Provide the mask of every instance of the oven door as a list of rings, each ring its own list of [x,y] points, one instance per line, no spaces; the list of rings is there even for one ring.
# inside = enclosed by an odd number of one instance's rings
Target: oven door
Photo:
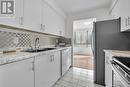
[[[124,76],[123,76],[121,71],[120,73],[119,67],[115,65],[113,65],[113,87],[130,87],[130,84],[126,81]]]

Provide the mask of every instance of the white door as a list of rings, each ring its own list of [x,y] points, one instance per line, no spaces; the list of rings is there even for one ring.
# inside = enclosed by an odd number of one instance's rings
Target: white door
[[[33,58],[31,59],[29,59],[13,63],[0,66],[0,87],[34,87],[34,78],[33,63]]]
[[[50,73],[49,71],[50,67],[50,59],[48,58],[48,54],[42,54],[44,55],[37,56],[35,59],[35,87],[51,87],[51,86],[49,82],[51,79],[49,72]]]
[[[41,2],[43,1],[39,0],[24,0],[24,27],[30,30],[36,31],[40,31],[41,27],[41,4],[42,6]]]
[[[23,20],[23,0],[15,0],[15,10],[14,8],[15,12],[14,10],[14,15],[8,16],[10,15],[4,16],[6,15],[0,15],[0,24],[3,24],[12,26],[17,27],[21,27],[23,23],[22,24]]]

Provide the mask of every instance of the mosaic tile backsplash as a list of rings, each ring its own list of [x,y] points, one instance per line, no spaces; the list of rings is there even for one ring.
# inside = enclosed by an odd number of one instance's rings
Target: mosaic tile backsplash
[[[29,45],[34,46],[35,38],[37,38],[37,36],[40,40],[40,46],[51,45],[55,45],[55,42],[56,38],[46,35],[32,32],[17,30],[2,28],[0,28],[0,50],[3,49],[11,48],[22,47],[29,47],[31,46]]]

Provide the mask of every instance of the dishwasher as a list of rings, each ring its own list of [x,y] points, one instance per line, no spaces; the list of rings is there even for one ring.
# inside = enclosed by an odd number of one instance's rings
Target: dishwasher
[[[70,47],[67,48],[62,50],[61,53],[61,57],[62,55],[61,60],[62,63],[61,72],[62,77],[69,69],[71,65],[72,54],[71,50],[72,52],[72,48]]]

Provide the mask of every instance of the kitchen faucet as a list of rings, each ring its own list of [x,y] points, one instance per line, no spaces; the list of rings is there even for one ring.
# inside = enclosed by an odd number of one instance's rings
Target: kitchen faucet
[[[35,50],[37,50],[37,44],[39,44],[39,39],[38,36],[35,40]],[[38,47],[39,49],[39,46]]]

